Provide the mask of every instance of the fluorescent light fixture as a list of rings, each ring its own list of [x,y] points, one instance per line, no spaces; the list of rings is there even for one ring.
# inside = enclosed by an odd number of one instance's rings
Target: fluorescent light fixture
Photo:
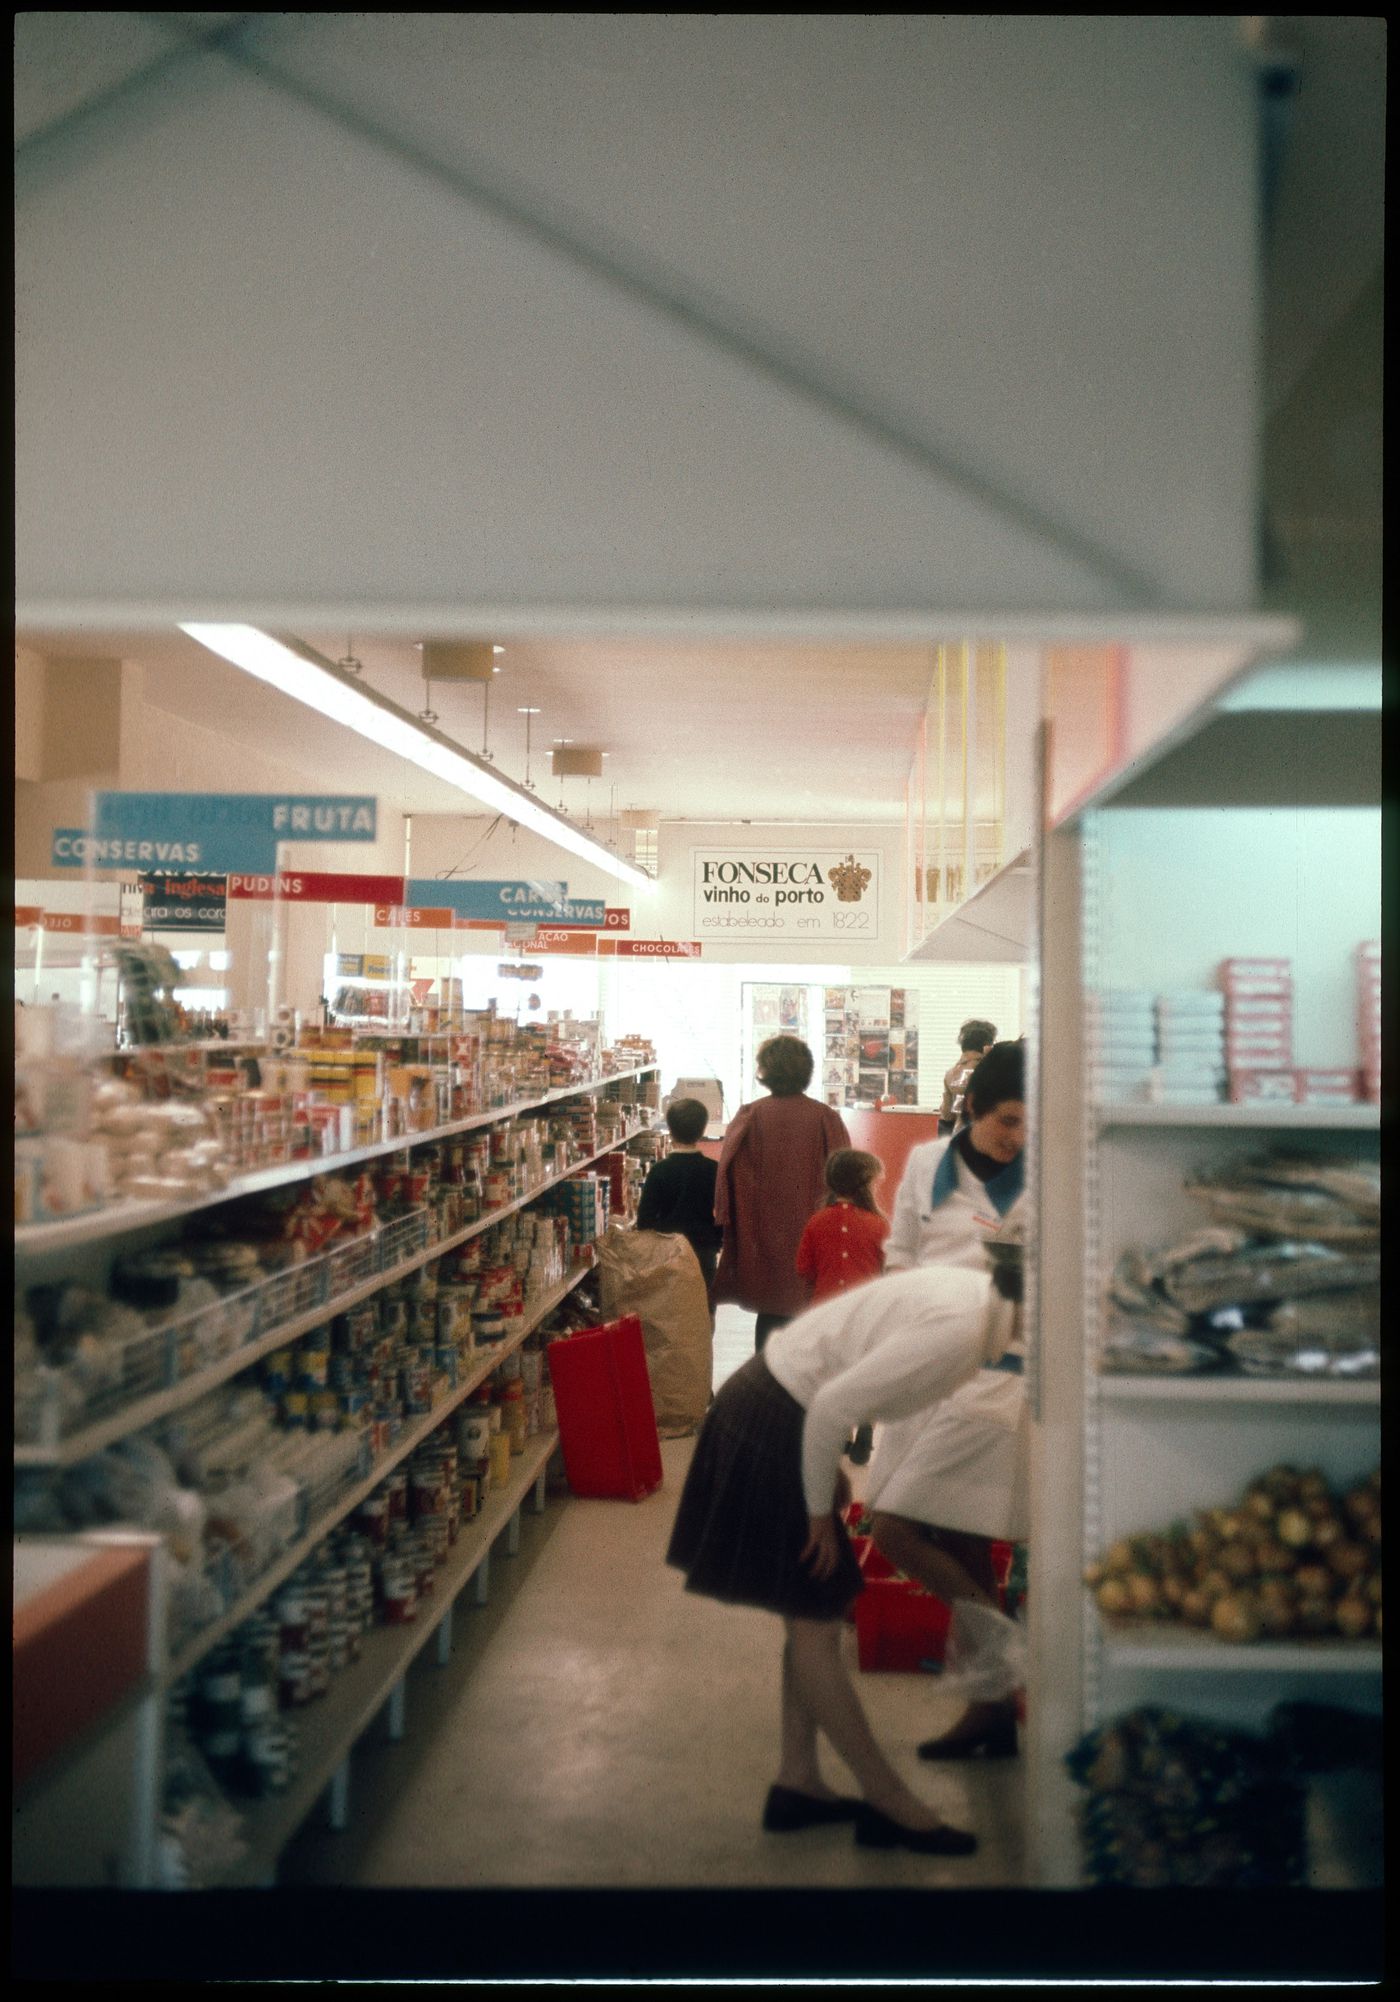
[[[263,682],[414,764],[496,812],[581,859],[637,887],[649,887],[652,880],[645,872],[626,862],[519,785],[295,638],[274,636],[244,624],[181,623],[182,632]]]

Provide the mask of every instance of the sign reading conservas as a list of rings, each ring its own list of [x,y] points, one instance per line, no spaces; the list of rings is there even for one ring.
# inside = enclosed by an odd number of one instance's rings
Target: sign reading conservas
[[[697,938],[741,943],[874,941],[880,932],[880,851],[817,847],[692,849],[693,928]]]

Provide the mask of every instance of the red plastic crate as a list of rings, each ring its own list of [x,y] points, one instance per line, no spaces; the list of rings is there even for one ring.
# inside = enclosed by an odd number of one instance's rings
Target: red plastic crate
[[[566,1473],[572,1490],[577,1496],[640,1499],[662,1485],[662,1461],[639,1316],[630,1315],[548,1345],[547,1354]]]
[[[854,1606],[859,1667],[863,1671],[917,1672],[928,1667],[941,1668],[951,1617],[950,1609],[943,1602],[903,1577],[869,1579]]]

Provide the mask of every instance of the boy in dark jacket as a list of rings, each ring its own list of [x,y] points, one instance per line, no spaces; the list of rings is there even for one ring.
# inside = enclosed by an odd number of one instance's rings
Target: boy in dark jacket
[[[717,1164],[698,1149],[709,1119],[708,1107],[696,1099],[680,1099],[669,1104],[665,1116],[673,1145],[668,1155],[653,1166],[643,1187],[637,1215],[637,1228],[684,1235],[693,1247],[708,1289],[712,1289],[722,1232],[714,1220]]]

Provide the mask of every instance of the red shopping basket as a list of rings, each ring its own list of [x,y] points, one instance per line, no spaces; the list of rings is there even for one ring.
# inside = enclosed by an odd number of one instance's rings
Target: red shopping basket
[[[547,1352],[567,1479],[576,1496],[642,1499],[662,1484],[662,1463],[640,1321],[637,1315],[629,1315],[548,1345]]]
[[[875,1579],[867,1574],[867,1583],[855,1603],[855,1621],[859,1667],[863,1671],[915,1672],[942,1667],[951,1613],[945,1603],[899,1575]]]

